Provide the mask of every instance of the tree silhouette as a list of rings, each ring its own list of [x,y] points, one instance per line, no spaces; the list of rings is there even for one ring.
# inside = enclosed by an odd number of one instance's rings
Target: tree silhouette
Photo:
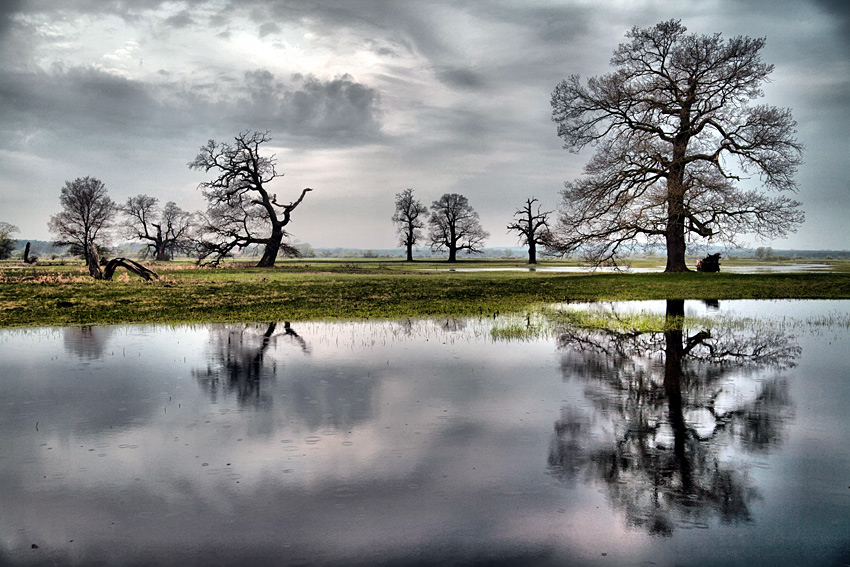
[[[67,245],[71,247],[72,252],[83,257],[91,276],[95,279],[102,279],[102,273],[99,266],[99,250],[104,245],[106,233],[112,228],[118,208],[108,195],[105,185],[98,179],[91,177],[77,178],[72,182],[66,182],[60,193],[60,200],[63,210],[50,218],[48,225],[51,232],[57,236],[55,244],[60,246]]]
[[[480,225],[478,213],[470,206],[466,197],[455,193],[451,194],[446,193],[438,200],[433,202],[431,209],[432,213],[428,221],[431,247],[433,251],[448,250],[448,262],[456,262],[458,251],[465,250],[469,253],[480,253],[484,240],[490,236]]]
[[[395,195],[395,212],[392,217],[392,221],[396,224],[400,245],[406,248],[406,261],[413,262],[412,248],[422,236],[421,228],[424,228],[428,209],[419,201],[413,197],[413,190],[409,188]]]
[[[7,222],[0,222],[0,259],[9,259],[15,247],[15,241],[11,236],[12,233],[20,231],[18,227]]]
[[[537,202],[537,198],[528,198],[523,207],[514,212],[514,221],[507,226],[507,230],[516,232],[520,234],[521,243],[528,246],[529,264],[537,264],[537,245],[545,245],[550,238],[548,218],[552,211],[541,212],[539,203],[535,210],[533,204]]]
[[[170,261],[178,251],[187,252],[193,247],[190,238],[190,232],[193,220],[193,215],[183,210],[170,200],[164,207],[159,207],[157,198],[142,194],[129,198],[121,209],[125,216],[124,230],[127,237],[142,241],[146,243],[142,257],[153,256],[156,261]]]
[[[667,250],[667,273],[688,271],[685,261],[687,237],[713,239],[733,244],[737,235],[749,233],[775,238],[795,229],[804,219],[799,203],[784,196],[771,197],[757,190],[742,190],[735,185],[753,172],[768,190],[797,191],[794,177],[802,159],[802,145],[794,138],[796,125],[789,110],[763,105],[750,105],[750,101],[762,95],[761,87],[774,68],[759,57],[766,40],[738,37],[723,40],[719,33],[711,36],[688,34],[680,21],[670,20],[649,28],[633,28],[626,36],[630,41],[617,47],[611,60],[615,72],[589,79],[585,87],[575,74],[560,83],[551,96],[552,114],[565,148],[575,152],[590,144],[597,150],[585,167],[585,178],[566,184],[553,246],[566,253],[581,250],[593,261],[616,260],[621,248],[635,242],[664,242]]]
[[[300,205],[310,188],[303,189],[298,199],[287,204],[278,203],[276,195],[270,192],[268,185],[275,179],[283,175],[276,172],[274,156],[268,157],[260,154],[260,147],[272,140],[267,132],[243,132],[236,136],[233,143],[218,143],[212,140],[200,148],[200,152],[193,161],[188,164],[190,168],[215,173],[215,179],[200,184],[208,203],[202,229],[206,234],[199,241],[199,252],[201,260],[213,255],[213,263],[218,263],[235,249],[256,245],[264,246],[264,252],[256,267],[273,267],[280,250],[292,255],[297,255],[297,250],[282,241],[287,234],[284,228],[291,221],[291,213]]]
[[[210,393],[214,399],[221,392],[235,391],[240,405],[255,405],[261,402],[261,384],[276,375],[277,367],[274,361],[268,363],[265,356],[281,339],[294,344],[305,353],[309,353],[309,347],[304,339],[286,321],[283,333],[276,333],[279,324],[224,326],[214,330],[212,344],[211,360],[205,369],[193,371],[194,376]]]
[[[548,461],[551,473],[568,483],[603,481],[613,506],[623,511],[629,525],[641,527],[656,535],[671,535],[677,523],[705,523],[713,516],[726,523],[751,521],[751,503],[759,497],[758,489],[750,484],[746,467],[720,455],[734,447],[743,452],[766,452],[781,442],[791,406],[786,383],[780,376],[756,383],[757,395],[748,399],[733,390],[735,383],[771,370],[778,372],[793,365],[801,350],[782,332],[685,329],[683,300],[668,300],[663,331],[644,332],[636,330],[588,329],[565,325],[560,329],[559,346],[564,352],[562,368],[565,378],[577,378],[587,382],[586,394],[594,411],[566,407],[555,425]]]

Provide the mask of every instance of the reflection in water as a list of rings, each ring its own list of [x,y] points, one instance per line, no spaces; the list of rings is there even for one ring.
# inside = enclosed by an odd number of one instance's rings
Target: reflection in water
[[[63,329],[63,343],[67,352],[72,353],[79,358],[91,360],[99,359],[103,357],[106,344],[114,331],[114,327],[108,327],[83,326],[79,327],[70,327]]]
[[[666,326],[649,325],[656,332],[592,331],[560,325],[558,336],[537,331],[549,311],[513,317],[360,322],[93,328],[92,333],[54,329],[0,330],[0,565],[422,565],[841,565],[848,562],[850,456],[841,443],[850,436],[847,348],[850,337],[850,302],[724,302],[714,311],[697,302],[686,303],[688,310],[710,315],[681,320],[682,305],[670,303]],[[619,312],[660,307],[662,320],[667,303],[617,305]],[[71,337],[89,341],[102,338],[99,350],[74,348]],[[784,324],[814,314],[831,326]],[[756,332],[742,328],[741,321],[766,321]]]
[[[559,347],[564,353],[561,369],[565,377],[585,380],[591,412],[567,406],[556,423],[548,461],[551,473],[572,486],[576,480],[604,482],[611,502],[624,512],[628,524],[645,528],[650,534],[670,536],[676,525],[705,526],[713,515],[725,523],[751,521],[751,505],[760,495],[749,479],[747,467],[736,460],[733,445],[749,452],[767,452],[782,441],[791,406],[787,382],[780,377],[749,383],[750,393],[744,388],[748,377],[760,377],[766,368],[780,371],[794,365],[801,349],[783,332],[738,331],[730,328],[690,330],[684,328],[684,301],[667,300],[664,331],[644,332],[635,330],[587,329],[566,326],[560,330]]]
[[[223,326],[214,329],[211,334],[210,345],[210,354],[206,369],[193,371],[194,376],[208,393],[214,403],[223,388],[235,392],[240,405],[256,405],[262,403],[261,388],[262,382],[272,379],[277,375],[277,360],[267,361],[266,354],[271,346],[274,349],[279,348],[282,342],[294,344],[307,356],[311,351],[306,341],[291,327],[289,322],[285,322],[283,332],[276,334],[277,322],[264,325]]]

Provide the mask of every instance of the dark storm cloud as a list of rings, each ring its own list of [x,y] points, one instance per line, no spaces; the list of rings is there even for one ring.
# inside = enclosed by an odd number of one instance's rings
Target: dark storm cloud
[[[76,139],[108,140],[123,139],[131,145],[144,138],[175,137],[204,124],[231,125],[235,132],[246,128],[271,129],[278,139],[297,138],[306,144],[356,145],[375,140],[381,128],[378,116],[379,95],[375,90],[358,82],[349,75],[324,81],[314,77],[295,77],[295,88],[287,87],[265,69],[246,73],[242,81],[233,81],[225,77],[213,84],[195,85],[188,91],[174,84],[152,85],[127,79],[93,68],[74,67],[67,70],[57,69],[53,72],[7,73],[0,87],[0,110],[5,117],[7,133],[16,132],[21,138],[37,130],[49,131],[53,135],[69,134]],[[12,146],[18,142],[7,136],[2,144]]]
[[[329,81],[323,81],[313,77],[302,78],[303,83],[299,89],[284,93],[281,108],[281,116],[285,130],[290,133],[329,140],[361,141],[374,140],[379,133],[380,127],[377,115],[378,104],[380,99],[377,91],[357,82],[349,74]]]
[[[5,0],[0,3],[0,40],[2,40],[7,30],[12,24],[12,15],[18,12],[24,3],[24,0]]]
[[[112,137],[110,132],[118,132],[122,135],[129,135],[128,126],[132,130],[145,126],[154,118],[158,106],[144,85],[92,68],[73,67],[67,70],[55,69],[53,73],[41,72],[6,72],[0,90],[0,106],[8,128],[24,134],[43,129],[58,133],[62,131],[74,133],[75,137],[102,136]]]
[[[449,67],[444,67],[435,69],[436,77],[443,83],[453,88],[468,90],[476,90],[482,88],[487,84],[483,76],[469,68]]]
[[[169,26],[178,29],[188,27],[195,23],[193,18],[188,10],[182,10],[177,14],[166,19],[164,23]]]
[[[815,5],[821,8],[834,18],[839,27],[842,41],[846,47],[850,48],[850,3],[845,0],[814,0]]]
[[[261,38],[268,35],[280,33],[281,29],[277,23],[273,22],[265,22],[259,26],[258,34]]]
[[[258,129],[271,128],[278,139],[284,138],[297,139],[299,144],[311,146],[316,144],[345,145],[357,145],[375,141],[380,135],[379,107],[380,95],[376,90],[358,82],[349,74],[329,80],[322,80],[313,76],[294,75],[291,86],[286,85],[266,69],[246,72],[244,79],[245,96],[234,105],[229,103],[220,107],[223,112],[227,112],[229,107],[247,123]]]

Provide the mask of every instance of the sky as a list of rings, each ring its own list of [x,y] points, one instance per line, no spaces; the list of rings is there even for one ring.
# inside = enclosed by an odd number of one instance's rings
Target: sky
[[[293,241],[318,247],[391,248],[398,246],[392,221],[395,194],[409,187],[426,206],[445,193],[462,193],[479,215],[490,247],[514,246],[518,239],[505,228],[527,197],[536,197],[548,211],[557,208],[564,182],[578,177],[593,151],[566,152],[551,119],[550,96],[558,82],[570,75],[596,76],[611,72],[610,57],[629,29],[676,18],[693,33],[767,38],[762,60],[776,66],[759,102],[791,109],[806,151],[796,179],[807,222],[785,239],[765,243],[748,238],[750,245],[805,249],[849,249],[850,189],[850,5],[844,0],[408,0],[1,0],[0,17],[0,220],[19,226],[21,239],[51,239],[46,222],[60,210],[59,193],[65,182],[89,175],[102,180],[116,203],[143,193],[192,211],[206,207],[198,185],[210,176],[186,167],[208,140],[227,141],[246,130],[269,131],[280,177],[271,188],[284,203],[296,199],[302,188],[313,187],[287,226]]]

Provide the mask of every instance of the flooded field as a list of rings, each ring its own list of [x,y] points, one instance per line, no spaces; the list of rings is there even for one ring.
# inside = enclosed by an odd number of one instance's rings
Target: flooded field
[[[563,306],[517,317],[346,323],[277,323],[248,325],[91,327],[0,331],[0,565],[790,565],[850,565],[850,361],[850,301],[662,301]]]

